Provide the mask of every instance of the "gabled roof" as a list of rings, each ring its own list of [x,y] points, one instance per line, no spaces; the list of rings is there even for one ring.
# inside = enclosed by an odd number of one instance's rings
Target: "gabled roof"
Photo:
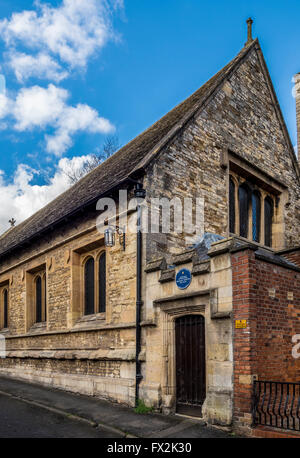
[[[201,108],[224,80],[229,77],[236,68],[254,47],[259,49],[258,39],[244,47],[234,59],[193,94],[177,106],[149,128],[126,145],[70,188],[36,213],[0,237],[0,257],[24,243],[28,242],[39,233],[49,230],[57,223],[73,215],[85,206],[94,202],[102,196],[138,172],[142,172],[149,163],[167,142],[171,140],[176,134]],[[293,159],[297,163],[282,115],[278,106],[279,114],[287,134],[287,142],[289,142]],[[274,91],[272,85],[270,90]]]

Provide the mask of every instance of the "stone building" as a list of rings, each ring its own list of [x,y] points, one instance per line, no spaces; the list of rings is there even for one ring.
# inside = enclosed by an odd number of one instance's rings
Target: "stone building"
[[[212,423],[235,426],[249,432],[251,424],[251,397],[253,381],[269,378],[291,381],[299,380],[300,360],[292,356],[292,336],[300,334],[300,281],[299,232],[300,206],[299,167],[258,40],[251,37],[251,22],[248,21],[248,41],[239,54],[227,65],[191,96],[44,208],[0,237],[0,329],[6,340],[7,357],[0,360],[0,374],[112,400],[133,406],[138,399],[165,413],[181,412],[202,417]],[[124,232],[118,218],[114,226],[108,219],[108,226],[118,230],[106,232],[107,239],[97,230],[96,221],[100,213],[96,206],[100,197],[111,197],[118,203],[120,190],[127,190],[129,199],[143,195],[145,189],[144,203],[134,205],[129,213],[135,225],[140,211],[155,198],[203,199],[203,237],[187,246],[184,234],[173,231],[156,233]],[[300,133],[299,92],[296,101]],[[122,209],[118,205],[118,216],[122,216]]]

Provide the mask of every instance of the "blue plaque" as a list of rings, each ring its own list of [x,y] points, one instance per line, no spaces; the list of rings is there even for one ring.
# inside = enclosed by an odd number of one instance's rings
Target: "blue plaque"
[[[190,285],[192,278],[191,271],[187,269],[183,268],[185,269],[181,269],[176,275],[176,284],[179,289],[185,289]]]

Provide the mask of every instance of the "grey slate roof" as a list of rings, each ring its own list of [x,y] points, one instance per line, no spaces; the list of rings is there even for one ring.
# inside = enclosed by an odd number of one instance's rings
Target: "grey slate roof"
[[[142,171],[161,149],[203,105],[208,98],[225,78],[229,76],[236,67],[254,46],[259,42],[255,39],[251,44],[243,48],[237,56],[227,65],[187,99],[172,110],[149,128],[126,145],[73,186],[26,220],[4,234],[0,239],[0,256],[29,240],[41,231],[47,230],[64,218],[73,214],[84,205],[94,201],[138,171]]]

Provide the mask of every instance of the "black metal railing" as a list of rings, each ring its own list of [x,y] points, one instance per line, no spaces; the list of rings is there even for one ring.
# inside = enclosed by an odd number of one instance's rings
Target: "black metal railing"
[[[300,431],[300,383],[263,381],[255,381],[253,388],[253,425],[261,425],[296,431]]]

